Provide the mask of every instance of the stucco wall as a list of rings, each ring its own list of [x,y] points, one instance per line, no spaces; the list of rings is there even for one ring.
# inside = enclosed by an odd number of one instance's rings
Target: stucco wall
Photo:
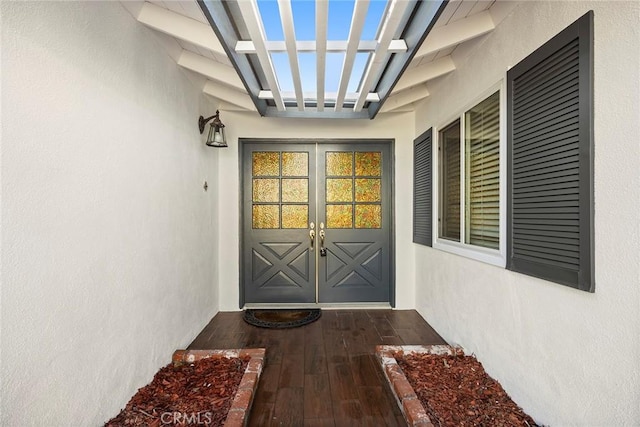
[[[157,369],[169,362],[173,350],[187,345],[217,311],[217,189],[214,184],[204,193],[203,181],[213,184],[218,152],[205,147],[196,127],[198,114],[210,114],[215,109],[160,47],[151,31],[138,24],[119,2],[2,2],[2,23],[2,367],[2,425],[99,425],[117,413],[138,388],[149,382]]]
[[[466,59],[454,58],[458,70],[430,87],[431,96],[416,112],[416,136],[433,125],[441,126],[468,103],[503,78],[507,70],[590,9],[595,11],[595,251],[596,293],[589,294],[440,251],[416,245],[415,254],[417,309],[449,342],[459,344],[477,355],[491,375],[497,378],[516,401],[538,421],[550,425],[580,425],[587,426],[638,425],[640,421],[640,219],[640,106],[640,4],[636,2],[522,2],[492,33],[476,43]]]
[[[224,203],[224,208],[220,210],[219,220],[220,244],[219,252],[220,277],[220,309],[224,311],[239,310],[239,214],[240,199],[238,138],[337,138],[341,139],[358,138],[388,138],[395,139],[395,164],[407,164],[411,163],[413,132],[413,117],[412,113],[398,114],[382,114],[373,120],[284,119],[261,117],[250,113],[222,112],[230,148],[221,151],[219,155],[219,191],[220,203]],[[414,282],[412,262],[413,254],[411,227],[412,210],[411,169],[395,168],[395,178],[396,308],[414,308]]]

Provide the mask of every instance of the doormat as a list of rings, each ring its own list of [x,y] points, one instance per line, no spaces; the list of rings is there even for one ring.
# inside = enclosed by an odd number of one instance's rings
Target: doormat
[[[299,327],[316,321],[321,315],[321,309],[277,309],[273,310],[263,309],[248,309],[244,311],[243,318],[245,322],[258,327],[282,329]]]

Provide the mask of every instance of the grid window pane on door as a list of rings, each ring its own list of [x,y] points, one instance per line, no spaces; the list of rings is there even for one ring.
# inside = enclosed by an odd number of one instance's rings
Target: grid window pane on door
[[[377,151],[353,152],[326,152],[326,160],[325,195],[327,228],[345,229],[349,228],[364,229],[382,228],[382,187],[381,183],[382,153]]]
[[[441,149],[441,205],[440,220],[441,224],[439,237],[460,242],[460,120],[457,120],[440,132]]]
[[[308,153],[302,152],[257,151],[252,153],[252,229],[297,229],[306,228],[309,221],[309,174]]]
[[[500,166],[500,104],[499,91],[492,95],[465,113],[465,182],[465,243],[496,249],[499,247],[499,228],[500,214],[499,210],[500,200],[499,176]]]

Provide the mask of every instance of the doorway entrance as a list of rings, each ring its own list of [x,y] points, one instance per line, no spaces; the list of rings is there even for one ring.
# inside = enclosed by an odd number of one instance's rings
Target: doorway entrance
[[[242,146],[242,282],[241,297],[244,303],[297,304],[392,302],[392,188],[391,141],[352,141],[284,142],[245,140]]]

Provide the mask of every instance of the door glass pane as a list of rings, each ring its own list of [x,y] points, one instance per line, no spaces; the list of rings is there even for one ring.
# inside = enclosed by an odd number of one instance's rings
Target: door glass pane
[[[355,152],[355,176],[374,176],[376,177],[381,176],[381,152]]]
[[[356,202],[377,202],[381,201],[381,179],[355,179],[355,186],[356,189],[355,194],[355,198]]]
[[[255,229],[272,229],[279,228],[279,205],[253,205],[252,220],[254,230]]]
[[[352,189],[352,179],[326,179],[327,183],[326,192],[327,190],[326,201],[329,202],[350,202],[353,200]]]
[[[377,205],[356,205],[355,218],[355,228],[363,228],[368,229],[377,228],[381,228],[381,206],[376,204]]]
[[[327,228],[352,228],[352,223],[353,209],[352,205],[326,205],[326,212]]]
[[[308,153],[302,152],[282,152],[282,176],[308,176]]]
[[[282,229],[300,229],[307,228],[309,222],[308,219],[308,205],[282,205]]]
[[[282,179],[282,202],[308,202],[308,179]]]
[[[253,202],[279,202],[279,179],[253,179]]]
[[[353,152],[330,152],[326,154],[326,176],[352,176]]]
[[[253,165],[253,176],[278,176],[280,168],[279,165],[279,157],[280,157],[278,152],[254,152],[252,160]]]

